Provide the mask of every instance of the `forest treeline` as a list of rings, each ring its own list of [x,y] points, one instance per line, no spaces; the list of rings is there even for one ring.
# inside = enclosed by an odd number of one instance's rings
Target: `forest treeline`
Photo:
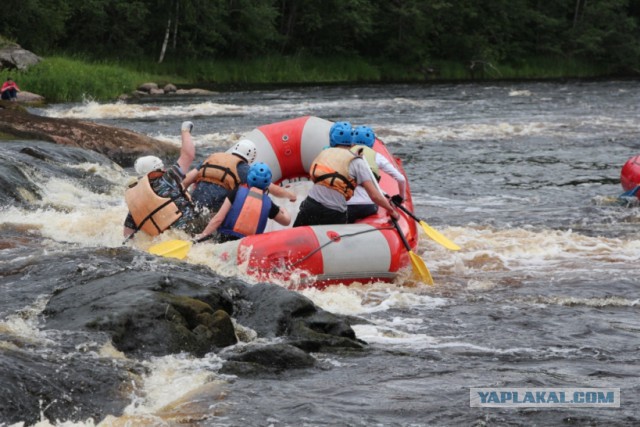
[[[341,56],[346,62],[355,57],[398,62],[399,66],[433,67],[439,60],[484,64],[502,63],[515,64],[537,58],[573,58],[606,66],[611,73],[635,74],[640,67],[640,2],[636,0],[493,0],[489,1],[467,0],[3,0],[1,34],[40,55],[79,54],[94,58],[121,60],[135,58],[178,61],[191,59],[208,60],[223,59],[248,60],[269,55]]]

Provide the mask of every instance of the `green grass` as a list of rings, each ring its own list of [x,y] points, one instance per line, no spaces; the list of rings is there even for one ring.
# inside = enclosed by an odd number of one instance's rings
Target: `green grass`
[[[378,67],[370,64],[363,60],[355,58],[346,62],[343,58],[320,58],[299,56],[275,57],[270,56],[246,61],[238,60],[223,60],[176,62],[169,61],[159,64],[142,61],[125,63],[123,65],[133,70],[150,72],[155,74],[176,76],[193,83],[223,84],[258,84],[281,83],[318,83],[345,82],[369,80],[379,80],[381,76]]]
[[[9,76],[13,77],[21,89],[44,96],[49,103],[80,101],[85,99],[106,100],[117,98],[120,94],[133,92],[142,82],[151,81],[159,83],[170,81],[178,83],[175,78],[155,75],[151,73],[134,71],[115,63],[102,62],[98,63],[60,57],[51,57],[30,68],[26,72],[0,71],[0,75],[3,81]]]
[[[426,75],[418,66],[405,66],[389,61],[368,61],[358,58],[352,58],[346,62],[343,57],[329,58],[319,58],[301,55],[289,57],[268,57],[250,60],[169,61],[159,64],[151,60],[127,61],[93,61],[82,58],[49,57],[24,72],[0,71],[2,82],[10,75],[22,89],[42,95],[51,103],[84,101],[85,99],[103,101],[116,99],[119,95],[132,92],[143,82],[155,82],[162,86],[167,83],[188,86],[284,84],[387,82],[462,81],[474,79],[514,79],[581,78],[607,76],[607,69],[582,61],[563,58],[532,58],[515,63],[501,64],[485,64],[484,70],[472,76],[467,63],[448,61],[432,61],[430,65],[435,71]]]

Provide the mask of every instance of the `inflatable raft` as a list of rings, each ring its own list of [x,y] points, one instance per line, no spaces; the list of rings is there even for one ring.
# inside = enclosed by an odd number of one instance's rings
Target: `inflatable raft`
[[[629,158],[621,170],[621,184],[624,191],[623,196],[628,196],[632,197],[635,196],[640,200],[640,155]]]
[[[240,240],[237,251],[237,263],[246,266],[248,273],[263,280],[278,279],[295,283],[301,286],[312,286],[320,288],[339,283],[347,285],[356,282],[364,283],[393,281],[403,268],[410,267],[411,259],[401,237],[384,209],[379,209],[378,213],[353,224],[343,224],[284,228],[271,220],[265,233],[246,237]],[[243,136],[256,144],[258,155],[256,161],[266,162],[272,170],[274,182],[297,194],[297,201],[293,203],[282,199],[274,199],[276,203],[287,208],[294,221],[300,204],[313,184],[309,179],[309,167],[319,152],[329,144],[329,130],[334,122],[311,116],[298,118],[262,126]],[[418,231],[415,221],[400,212],[399,226],[412,250],[418,245]],[[382,141],[377,139],[373,148],[384,156],[407,178],[400,161],[391,155]],[[379,184],[382,190],[391,196],[398,193],[397,181],[380,170],[382,176]],[[407,179],[407,197],[403,206],[413,211],[409,185]]]

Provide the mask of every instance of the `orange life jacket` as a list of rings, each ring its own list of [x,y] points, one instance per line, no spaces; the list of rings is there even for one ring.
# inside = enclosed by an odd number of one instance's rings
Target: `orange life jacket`
[[[214,153],[207,158],[203,163],[196,178],[196,182],[203,181],[217,184],[230,191],[238,187],[240,181],[238,171],[238,163],[245,161],[239,157],[232,154],[224,153]]]
[[[152,236],[156,236],[166,230],[182,216],[182,213],[174,201],[170,198],[157,195],[151,186],[150,179],[159,178],[165,172],[151,172],[129,187],[125,192],[125,200],[136,225],[139,229]]]
[[[315,158],[311,166],[310,171],[311,178],[313,182],[338,191],[343,194],[346,200],[349,200],[352,196],[357,183],[355,179],[350,178],[349,173],[349,166],[352,161],[359,157],[347,149],[337,148],[329,148],[321,151],[319,155]]]

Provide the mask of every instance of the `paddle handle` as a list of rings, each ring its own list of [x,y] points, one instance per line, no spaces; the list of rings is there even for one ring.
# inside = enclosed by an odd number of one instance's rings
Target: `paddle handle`
[[[129,240],[133,238],[135,234],[140,230],[138,229],[136,229],[136,230],[127,236],[124,240],[122,244],[123,245],[125,245]]]
[[[392,200],[392,198],[387,195],[386,195],[391,201],[397,207],[408,215],[413,219],[418,222],[422,221],[414,215],[414,214],[401,204],[398,203]]]

